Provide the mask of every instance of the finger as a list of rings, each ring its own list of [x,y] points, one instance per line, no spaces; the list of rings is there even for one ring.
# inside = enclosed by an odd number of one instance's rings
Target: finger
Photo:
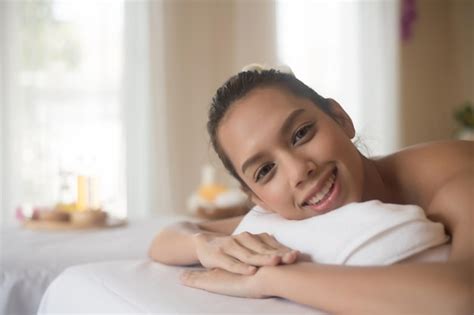
[[[261,241],[265,243],[271,247],[275,249],[287,251],[288,252],[292,250],[288,247],[282,244],[273,236],[267,233],[262,233],[257,235],[257,237],[259,237]]]
[[[288,252],[282,257],[281,261],[285,264],[290,264],[294,263],[298,260],[299,252],[300,251],[295,250],[291,250],[293,251]]]
[[[206,270],[202,271],[184,271],[180,276],[180,281],[183,285],[194,288],[201,289],[209,291],[213,291],[210,287],[211,284],[212,286],[212,282],[209,276],[210,274],[210,270]]]
[[[181,273],[180,278],[181,283],[187,286],[199,288],[204,288],[208,282],[221,278],[221,280],[225,280],[228,278],[235,276],[240,277],[239,275],[231,274],[224,270],[217,268],[207,270],[186,270]]]
[[[218,267],[228,271],[239,274],[248,275],[254,274],[257,270],[257,268],[256,267],[245,263],[237,259],[226,254],[221,254],[220,256],[219,254],[217,266]]]
[[[234,238],[243,246],[257,253],[264,254],[275,254],[279,251],[278,250],[269,245],[264,242],[257,236],[253,234],[246,232],[244,232],[234,237]]]
[[[280,261],[282,257],[275,254],[263,254],[257,253],[240,244],[237,240],[231,245],[224,249],[225,253],[240,260],[241,262],[256,266],[277,265]]]
[[[182,284],[187,286],[221,294],[252,298],[259,298],[264,297],[255,290],[248,286],[247,276],[238,275],[218,268],[204,271],[186,271],[182,273],[180,279]]]
[[[181,283],[187,286],[194,287],[198,287],[199,281],[205,274],[206,271],[183,271],[185,272],[181,273],[180,278]]]
[[[263,233],[258,235],[262,241],[269,245],[278,250],[278,254],[282,256],[281,261],[286,264],[290,264],[295,262],[298,258],[299,252],[288,247],[278,242],[275,237],[267,233]]]

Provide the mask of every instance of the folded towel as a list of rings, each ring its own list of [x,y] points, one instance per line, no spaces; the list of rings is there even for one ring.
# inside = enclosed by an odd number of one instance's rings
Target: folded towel
[[[424,212],[420,207],[412,205],[405,205],[387,204],[374,200],[361,203],[352,203],[322,215],[317,216],[302,220],[287,220],[276,214],[265,210],[259,207],[254,207],[243,219],[233,234],[238,234],[245,231],[255,234],[266,232],[273,235],[279,242],[293,249],[298,250],[311,261],[328,264],[351,265],[385,265],[395,263],[432,247],[446,243],[449,239],[445,232],[442,224],[433,222],[427,219]]]

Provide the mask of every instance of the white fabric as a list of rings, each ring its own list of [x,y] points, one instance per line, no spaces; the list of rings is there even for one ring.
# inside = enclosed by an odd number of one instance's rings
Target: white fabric
[[[303,220],[287,220],[278,215],[267,211],[259,207],[252,209],[244,218],[234,232],[236,234],[246,231],[256,234],[266,232],[275,236],[278,241],[287,246],[299,251],[313,261],[321,263],[349,265],[385,265],[395,263],[432,247],[446,243],[450,238],[445,234],[443,224],[429,221],[420,207],[412,205],[405,205],[385,204],[379,201],[374,200],[366,202],[349,204],[328,213]]]
[[[186,268],[167,266],[142,260],[140,261],[121,261],[89,264],[69,268],[52,283],[43,297],[38,314],[62,314],[75,313],[90,314],[105,313],[190,314],[323,314],[323,312],[279,298],[259,299],[245,299],[215,294],[181,285],[179,279],[179,274]],[[449,253],[449,245],[442,245],[411,257],[405,262],[427,262],[446,261]]]
[[[7,228],[2,230],[1,235],[2,252],[0,259],[2,275],[0,279],[0,314],[19,314],[24,315],[35,314],[41,298],[48,285],[66,268],[73,265],[110,260],[137,259],[146,259],[148,248],[152,239],[160,228],[182,218],[162,216],[144,221],[131,221],[127,227],[102,230],[59,232],[33,231],[20,228]]]
[[[245,299],[210,293],[202,290],[187,287],[180,284],[179,277],[184,268],[168,266],[148,261],[115,261],[117,262],[98,263],[72,267],[68,269],[52,283],[43,297],[38,314],[96,313],[106,313],[189,314],[277,314],[322,314],[316,310],[285,300],[276,298],[264,299]]]

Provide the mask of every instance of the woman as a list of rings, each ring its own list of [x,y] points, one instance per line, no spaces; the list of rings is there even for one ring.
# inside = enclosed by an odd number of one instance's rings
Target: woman
[[[150,255],[154,260],[168,264],[183,265],[201,263],[208,270],[183,272],[182,282],[186,285],[228,295],[256,298],[277,296],[335,313],[365,313],[369,312],[471,314],[474,310],[472,299],[474,255],[472,228],[474,224],[472,214],[474,178],[473,158],[474,148],[472,142],[453,141],[425,144],[409,148],[381,158],[370,159],[362,155],[351,141],[355,134],[351,119],[336,101],[323,98],[292,75],[274,70],[243,71],[228,80],[216,93],[209,114],[208,128],[213,146],[229,172],[238,179],[254,203],[285,218],[299,220],[333,211],[345,204],[376,199],[389,203],[416,204],[424,209],[428,218],[443,223],[452,239],[450,258],[446,263],[417,263],[375,267],[352,267],[299,262],[297,252],[280,244],[268,234],[254,235],[247,233],[230,236],[242,217],[198,224],[182,223],[166,228],[158,234],[150,249]]]

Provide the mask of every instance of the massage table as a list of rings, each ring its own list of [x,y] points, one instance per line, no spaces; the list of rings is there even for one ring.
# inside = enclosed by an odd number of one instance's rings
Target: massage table
[[[278,239],[303,253],[311,253],[321,262],[331,263],[361,265],[380,265],[399,263],[446,261],[449,255],[450,247],[442,225],[427,220],[422,209],[416,206],[383,204],[378,201],[370,201],[363,203],[350,204],[323,216],[297,221],[288,221],[274,214],[264,212],[255,207],[241,222],[234,233],[241,231],[251,231],[257,233],[270,230]],[[184,269],[197,267],[178,267],[168,266],[145,259],[93,263],[69,268],[58,277],[50,286],[43,297],[38,314],[99,313],[122,313],[211,314],[215,313],[240,314],[322,314],[322,311],[279,298],[255,299],[247,299],[221,295],[181,285],[179,275]],[[332,251],[336,244],[340,250]],[[307,242],[311,239],[321,241]]]
[[[77,231],[52,231],[30,230],[20,227],[1,227],[1,245],[0,266],[2,273],[0,280],[0,314],[11,315],[25,315],[36,314],[42,296],[49,285],[62,271],[71,266],[94,262],[123,260],[128,259],[147,259],[147,251],[152,239],[159,229],[178,220],[191,219],[183,216],[161,216],[143,220],[132,220],[124,227]],[[70,288],[65,292],[73,292],[75,288]]]
[[[89,314],[105,313],[162,314],[299,314],[324,314],[323,310],[319,310],[278,298],[256,299],[247,299],[216,294],[197,289],[184,286],[180,284],[179,275],[184,270],[198,267],[180,267],[168,266],[145,259],[140,260],[128,260],[96,263],[70,267],[59,276],[51,285],[43,297],[38,314],[70,314],[74,313]],[[449,245],[442,245],[407,259],[403,262],[424,262],[443,261],[447,259],[449,252]]]

